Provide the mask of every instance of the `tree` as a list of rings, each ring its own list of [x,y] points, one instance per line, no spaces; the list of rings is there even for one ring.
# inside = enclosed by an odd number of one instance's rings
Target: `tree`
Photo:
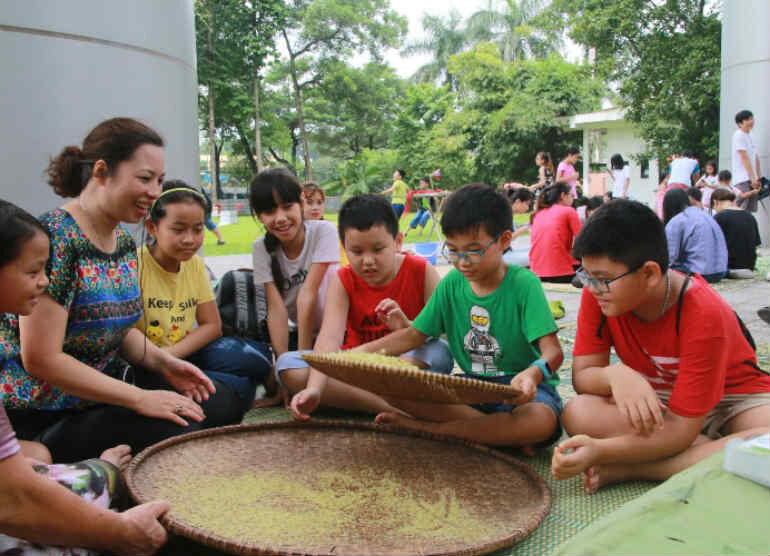
[[[321,77],[320,71],[326,60],[344,57],[354,50],[365,50],[376,60],[380,60],[382,48],[396,46],[406,31],[406,18],[389,9],[389,0],[292,0],[288,20],[280,31],[289,60],[289,71],[293,92],[305,166],[305,176],[307,180],[312,180],[312,172],[307,129],[303,112],[304,92],[307,87],[317,83]],[[300,72],[301,64],[309,60],[310,64],[306,64],[305,80]]]
[[[618,83],[621,99],[628,109],[625,117],[638,125],[651,150],[660,158],[671,152],[690,149],[705,155],[718,152],[721,26],[716,6],[703,0],[669,0],[665,1],[617,0],[608,3],[601,0],[554,0],[553,9],[563,17],[570,36],[574,41],[596,50],[596,72]]]
[[[536,19],[543,10],[544,0],[505,0],[503,10],[496,10],[494,0],[489,0],[487,9],[477,11],[469,17],[467,27],[468,38],[475,43],[484,41],[493,42],[497,45],[501,53],[502,60],[507,62],[532,58],[542,59],[557,51],[562,44],[558,34],[549,30],[539,29],[535,24]]]
[[[412,42],[403,49],[402,55],[409,56],[417,54],[430,54],[434,59],[418,69],[412,79],[419,83],[432,82],[453,86],[452,76],[448,71],[449,60],[451,56],[460,52],[467,47],[469,41],[466,32],[461,26],[462,19],[458,11],[453,9],[446,18],[439,16],[424,14],[421,22],[427,38]]]

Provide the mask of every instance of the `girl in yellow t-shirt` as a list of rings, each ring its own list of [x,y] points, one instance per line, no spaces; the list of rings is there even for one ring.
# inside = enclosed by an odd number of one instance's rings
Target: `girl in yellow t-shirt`
[[[403,180],[404,170],[400,169],[395,169],[393,175],[394,184],[382,192],[383,195],[392,194],[391,203],[398,219],[400,219],[405,209],[406,200],[409,189],[408,185]]]
[[[212,380],[216,379],[235,392],[244,401],[244,408],[249,407],[254,398],[257,383],[268,375],[272,367],[272,356],[269,345],[249,339],[234,337],[222,337],[221,320],[206,268],[202,260],[196,253],[202,245],[205,227],[205,200],[201,193],[180,180],[164,182],[162,193],[153,204],[146,222],[146,230],[152,241],[139,250],[139,276],[145,313],[136,325],[152,342],[176,356],[188,360],[202,369]]]

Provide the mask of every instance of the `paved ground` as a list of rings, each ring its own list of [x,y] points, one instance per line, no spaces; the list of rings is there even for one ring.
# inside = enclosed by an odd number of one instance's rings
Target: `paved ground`
[[[727,280],[717,285],[717,289],[740,316],[749,328],[758,344],[770,344],[770,326],[757,317],[757,308],[770,304],[770,282],[763,280],[752,280],[748,281],[734,280]],[[549,300],[562,300],[566,310],[565,318],[558,320],[559,324],[567,324],[575,322],[579,306],[580,290],[571,288],[566,291],[557,291],[546,287],[546,293]],[[209,257],[205,257],[205,261],[218,279],[227,270],[244,267],[250,268],[252,263],[250,254]],[[437,269],[443,276],[451,267],[445,261],[439,258]],[[518,240],[516,246],[526,246],[529,239],[525,237]],[[760,249],[760,255],[764,257],[770,257],[770,249]],[[411,249],[408,243],[404,248]]]

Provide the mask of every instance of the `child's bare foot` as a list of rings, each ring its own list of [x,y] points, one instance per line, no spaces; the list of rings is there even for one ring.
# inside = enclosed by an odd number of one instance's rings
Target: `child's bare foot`
[[[583,472],[583,484],[585,492],[590,495],[595,494],[601,487],[624,481],[627,475],[620,466],[611,464],[605,464],[603,465],[597,465],[590,467]]]
[[[125,470],[132,458],[130,446],[123,444],[106,450],[100,455],[100,459],[108,462],[116,466],[121,472]]]
[[[395,412],[382,412],[377,415],[374,420],[376,424],[387,424],[396,426],[407,429],[428,431],[430,423],[426,423]]]

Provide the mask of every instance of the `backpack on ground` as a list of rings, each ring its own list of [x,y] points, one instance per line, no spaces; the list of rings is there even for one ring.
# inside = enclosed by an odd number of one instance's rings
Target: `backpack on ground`
[[[270,344],[270,339],[267,324],[267,304],[264,285],[254,285],[252,269],[246,268],[228,271],[223,275],[216,288],[216,301],[220,314],[222,322],[223,335],[243,337]]]

